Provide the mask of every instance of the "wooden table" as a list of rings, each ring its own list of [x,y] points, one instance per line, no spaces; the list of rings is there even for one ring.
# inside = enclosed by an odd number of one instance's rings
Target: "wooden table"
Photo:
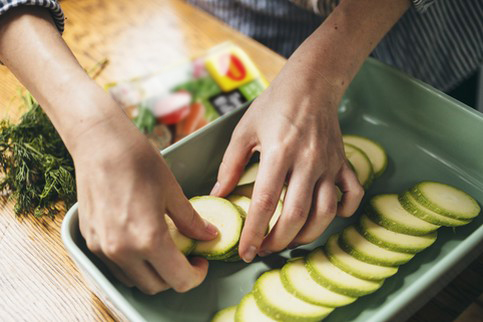
[[[89,67],[107,57],[111,62],[98,79],[101,84],[113,81],[127,79],[161,69],[183,57],[195,55],[218,43],[231,40],[246,50],[269,81],[273,79],[285,62],[283,58],[204,13],[178,0],[147,0],[140,2],[128,0],[63,0],[62,5],[67,17],[65,39],[83,66]],[[100,321],[113,320],[108,310],[88,289],[63,247],[60,236],[60,226],[63,216],[59,216],[54,220],[16,217],[13,212],[13,204],[5,199],[1,201],[0,225],[0,321],[26,320],[33,321]],[[483,291],[483,257],[480,258],[412,318],[416,321],[452,321]],[[19,101],[15,97],[19,84],[5,67],[0,67],[0,115],[15,119],[19,114]],[[482,318],[481,306],[476,303],[464,313]],[[478,303],[483,302],[481,295]]]

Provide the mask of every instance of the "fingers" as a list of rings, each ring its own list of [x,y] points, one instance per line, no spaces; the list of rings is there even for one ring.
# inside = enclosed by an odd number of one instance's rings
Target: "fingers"
[[[263,242],[260,252],[262,256],[272,252],[280,251],[288,246],[297,235],[306,222],[310,210],[315,182],[312,175],[308,172],[302,174],[300,171],[293,173],[290,179],[287,192],[285,198],[281,217],[269,235]]]
[[[153,241],[153,246],[149,248],[145,255],[147,259],[160,276],[177,292],[185,292],[199,285],[205,279],[208,269],[208,264],[207,260],[200,258],[192,259],[191,263],[178,249],[167,232]]]
[[[255,183],[254,190],[247,217],[240,239],[239,250],[239,254],[245,262],[251,262],[258,252],[265,236],[269,221],[273,214],[278,203],[288,170],[288,166],[283,162],[282,158],[273,157],[269,154],[262,157],[259,169]]]
[[[193,208],[179,187],[179,192],[176,188],[170,195],[167,201],[167,206],[166,210],[180,232],[189,237],[198,240],[210,240],[216,237],[218,233],[218,231],[216,227],[202,218]]]
[[[332,221],[336,214],[337,206],[337,197],[334,184],[332,180],[320,180],[316,186],[312,209],[308,219],[305,224],[296,237],[290,247],[294,247],[301,244],[306,244],[312,242],[321,235]]]
[[[235,131],[225,153],[221,164],[218,171],[217,182],[211,191],[211,195],[223,197],[231,192],[238,182],[243,171],[252,153],[253,146],[248,142],[248,138],[244,137],[243,134],[236,134],[240,131]]]
[[[356,175],[352,169],[346,164],[344,164],[337,178],[336,183],[340,189],[342,193],[342,198],[338,205],[337,212],[338,215],[344,217],[348,217],[352,215],[357,209],[364,195],[364,190],[358,180]]]

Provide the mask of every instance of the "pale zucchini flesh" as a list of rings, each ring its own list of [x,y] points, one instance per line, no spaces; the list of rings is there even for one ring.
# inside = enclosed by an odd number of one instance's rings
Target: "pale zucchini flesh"
[[[253,291],[258,307],[267,315],[276,320],[287,321],[318,321],[322,319],[332,312],[333,308],[316,305],[306,302],[298,298],[284,288],[280,275],[280,270],[272,270],[261,275],[256,282]]]
[[[344,143],[345,154],[348,160],[353,167],[360,184],[366,189],[368,189],[372,182],[374,177],[374,173],[371,162],[365,153],[360,149],[348,143]]]
[[[392,231],[412,235],[425,235],[439,228],[441,226],[429,223],[415,216],[402,207],[396,194],[381,194],[373,197],[369,202],[369,206],[366,211],[366,214],[374,221],[378,224]]]
[[[277,320],[273,319],[262,312],[257,304],[253,294],[249,293],[243,297],[241,301],[238,305],[236,309],[235,316],[235,322],[277,322]]]
[[[178,250],[180,250],[183,254],[188,255],[189,255],[194,248],[196,244],[196,241],[182,234],[181,234],[172,220],[168,215],[165,215],[165,220],[167,225],[168,231],[174,243]]]
[[[238,306],[231,306],[221,310],[217,313],[215,315],[212,319],[211,322],[234,322],[235,320],[235,315],[237,307]]]
[[[430,182],[429,181],[419,183],[410,189],[411,194],[424,206],[432,210],[437,213],[456,219],[465,220],[471,220],[479,214],[481,209],[475,199],[465,192],[452,186],[437,182]]]
[[[418,253],[433,244],[437,237],[437,232],[435,231],[431,232],[426,235],[418,236],[409,235],[391,231],[379,225],[367,217],[367,215],[362,215],[359,222],[358,230],[367,240],[383,248],[394,251],[412,254]]]
[[[425,207],[418,202],[409,191],[407,191],[399,195],[399,200],[402,206],[409,212],[415,216],[423,220],[436,225],[451,227],[462,226],[468,224],[471,220],[460,220],[448,217],[437,213],[428,208]]]
[[[359,233],[355,227],[349,226],[344,229],[340,236],[339,243],[342,249],[358,259],[365,262],[372,264],[384,266],[396,267],[409,261],[415,254],[410,254],[392,251],[381,247],[373,243],[366,239]]]
[[[334,292],[351,297],[357,297],[372,293],[381,287],[383,281],[371,281],[358,278],[342,270],[333,264],[332,264],[323,250],[318,247],[306,256],[306,266],[310,275],[316,282]]]
[[[356,298],[337,293],[332,291],[316,282],[310,275],[305,265],[305,261],[302,257],[298,259],[289,261],[282,267],[281,274],[282,282],[286,289],[291,293],[302,300],[316,305],[320,305],[330,307],[340,307],[354,302]]]
[[[236,186],[240,186],[248,184],[255,182],[258,172],[259,167],[259,163],[258,162],[249,166],[244,172],[240,178]]]
[[[359,260],[343,250],[338,244],[339,235],[332,235],[328,240],[325,246],[327,256],[333,264],[342,270],[352,275],[362,279],[377,281],[380,281],[393,275],[398,271],[398,267],[390,267],[371,264]]]
[[[343,141],[346,143],[352,144],[360,149],[366,154],[370,161],[373,167],[375,177],[379,177],[385,170],[388,162],[388,158],[385,149],[378,143],[365,137],[360,136],[356,135],[343,135]]]
[[[189,199],[191,203],[200,216],[217,227],[219,233],[215,239],[208,241],[198,241],[191,254],[203,256],[209,259],[224,259],[238,244],[244,220],[243,214],[241,213],[239,208],[226,199],[210,196],[202,196]]]

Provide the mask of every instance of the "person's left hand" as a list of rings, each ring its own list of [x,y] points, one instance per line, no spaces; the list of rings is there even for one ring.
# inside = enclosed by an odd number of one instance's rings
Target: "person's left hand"
[[[219,170],[217,183],[212,191],[213,195],[224,196],[232,191],[252,154],[256,151],[260,151],[260,165],[249,211],[240,241],[239,250],[240,256],[247,262],[251,262],[257,253],[262,256],[288,247],[312,242],[321,234],[336,215],[349,216],[356,210],[362,198],[364,191],[345,157],[337,115],[337,108],[341,95],[339,90],[318,74],[306,73],[298,64],[289,62],[282,72],[265,92],[254,101],[234,131]],[[288,185],[281,217],[269,235],[265,237],[267,227],[277,205],[283,186],[287,181]],[[337,199],[336,186],[344,193],[339,205]]]

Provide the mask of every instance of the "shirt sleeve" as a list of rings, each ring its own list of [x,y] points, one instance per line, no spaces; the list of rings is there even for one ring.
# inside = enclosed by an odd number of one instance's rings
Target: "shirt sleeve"
[[[6,13],[10,9],[23,5],[27,5],[43,7],[49,9],[55,24],[61,34],[64,30],[64,20],[65,18],[62,10],[57,0],[0,0],[0,16]]]
[[[339,4],[340,0],[289,0],[299,6],[306,9],[311,11],[320,16],[326,17],[333,11],[335,7]],[[433,4],[435,0],[411,0],[413,7],[419,12],[424,12]]]

